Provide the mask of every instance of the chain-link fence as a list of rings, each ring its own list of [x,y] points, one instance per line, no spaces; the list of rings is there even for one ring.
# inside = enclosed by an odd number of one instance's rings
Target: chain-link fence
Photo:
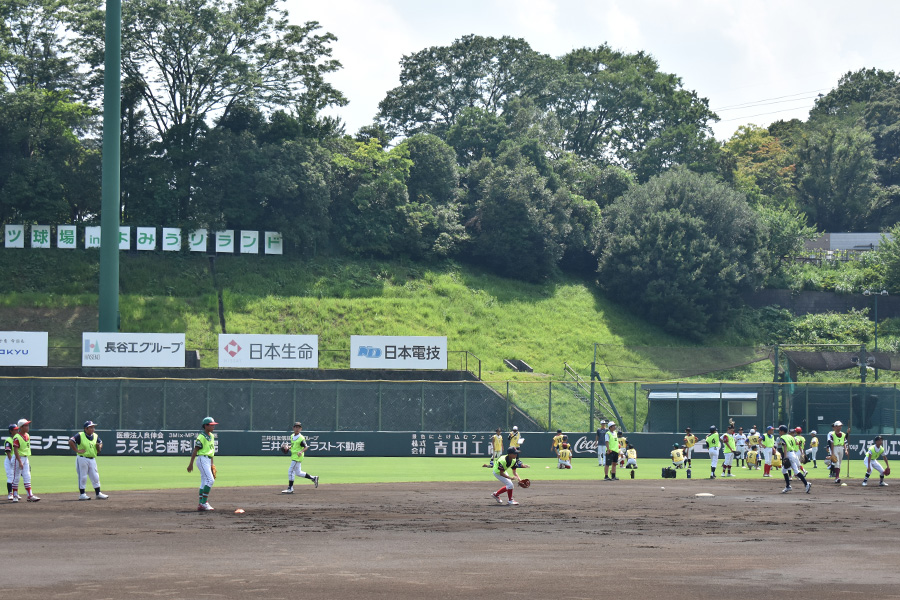
[[[0,379],[0,397],[4,397],[4,411],[11,422],[25,416],[35,422],[35,428],[79,428],[84,420],[91,419],[104,428],[133,429],[195,429],[204,416],[211,415],[227,430],[284,430],[299,419],[307,429],[338,431],[488,431],[514,423],[524,430],[535,430],[540,426],[522,412],[512,399],[477,381],[338,381],[187,379],[160,378],[150,379],[123,378],[111,379],[21,377]]]

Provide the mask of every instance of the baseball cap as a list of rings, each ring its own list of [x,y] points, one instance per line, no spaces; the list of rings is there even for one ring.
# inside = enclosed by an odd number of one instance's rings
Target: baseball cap
[[[518,454],[519,452],[519,450],[518,449],[514,447],[510,447],[507,451],[507,454]]]
[[[772,426],[768,426],[766,430],[768,431],[769,430],[774,430],[774,427]]]
[[[616,426],[616,423],[613,421],[609,421],[608,424],[608,426],[613,427],[611,426]]]
[[[20,427],[31,423],[32,422],[24,418],[23,418],[18,421],[17,426]]]
[[[218,423],[214,421],[215,420],[211,417],[207,417],[203,419],[202,424],[203,426],[208,425],[217,425]]]
[[[17,430],[18,428],[18,427],[15,423],[8,425],[8,430],[11,431]]]
[[[562,433],[562,431],[563,430],[559,429],[557,431],[558,434]]]
[[[798,433],[796,434],[802,433],[802,428],[798,426],[798,427],[795,428],[795,433]]]
[[[812,430],[810,433],[810,435],[817,435],[817,434],[816,430]]]
[[[83,428],[85,428],[85,429],[92,426],[96,426],[97,424],[90,420],[84,422]]]
[[[517,426],[513,426],[512,430],[513,429],[515,431],[519,430],[518,429],[518,427]]]
[[[295,422],[292,427],[301,427],[302,429],[302,423],[300,422]]]
[[[833,426],[841,426],[843,425],[841,421],[838,420],[833,423]],[[21,422],[20,420],[20,424],[21,426]]]
[[[779,427],[779,431],[782,431],[787,432],[788,430],[787,426],[785,425],[780,425]]]
[[[675,443],[677,444],[673,444],[673,448],[678,448],[680,447],[679,444]]]

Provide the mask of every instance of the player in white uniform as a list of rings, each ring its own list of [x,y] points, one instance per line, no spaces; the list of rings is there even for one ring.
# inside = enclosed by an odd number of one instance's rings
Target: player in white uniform
[[[101,492],[100,482],[96,458],[102,449],[102,442],[95,432],[96,423],[89,420],[83,424],[83,432],[78,433],[69,439],[69,448],[76,452],[76,468],[80,493],[79,500],[91,500],[90,496],[86,494],[85,489],[87,478],[91,480],[97,499],[107,499],[108,495]]]
[[[746,456],[748,449],[748,437],[744,432],[743,427],[739,427],[737,433],[735,433],[734,437],[736,445],[738,465],[745,469],[747,468],[746,463]]]
[[[785,482],[786,486],[781,493],[789,493],[792,489],[790,483],[791,469],[805,486],[806,493],[810,492],[811,486],[800,467],[798,448],[796,440],[785,425],[779,425],[779,434],[778,445],[782,454],[782,465],[781,469]]]
[[[833,431],[827,434],[827,442],[826,446],[830,456],[834,456],[838,459],[832,462],[831,466],[834,483],[841,483],[840,472],[849,433],[849,428],[846,434],[841,431],[842,425],[842,421],[835,421],[833,425]]]
[[[606,451],[605,446],[606,442],[607,426],[608,421],[605,419],[600,420],[600,427],[596,433],[596,440],[598,444],[597,448],[598,458],[598,466],[604,467],[606,463]]]
[[[12,486],[13,502],[18,502],[19,495],[18,490],[19,481],[22,480],[27,494],[27,502],[36,502],[41,499],[33,494],[30,464],[31,449],[29,432],[31,421],[23,418],[17,422],[18,431],[13,437],[14,467]]]
[[[282,491],[283,494],[294,494],[293,488],[295,477],[310,479],[314,483],[314,488],[318,488],[318,483],[319,477],[311,475],[303,471],[301,467],[302,460],[308,448],[305,438],[302,434],[302,424],[296,421],[293,426],[293,433],[291,437],[291,463],[289,469],[289,480],[287,489]]]
[[[816,467],[817,469],[816,458],[819,444],[816,430],[812,430],[810,433],[811,438],[810,439],[809,446],[805,452],[809,457],[808,461],[812,461],[815,469]]]
[[[888,484],[884,482],[884,476],[890,472],[889,463],[883,445],[883,439],[881,435],[874,437],[874,444],[869,447],[864,458],[864,464],[866,468],[866,473],[861,486],[866,486],[872,470],[874,469],[879,472],[880,476],[879,486],[887,486]],[[881,466],[877,459],[883,458],[887,469]]]
[[[711,472],[710,479],[716,479],[715,470],[716,470],[721,442],[716,426],[712,425],[709,430],[710,432],[706,439],[708,450],[710,457]]]

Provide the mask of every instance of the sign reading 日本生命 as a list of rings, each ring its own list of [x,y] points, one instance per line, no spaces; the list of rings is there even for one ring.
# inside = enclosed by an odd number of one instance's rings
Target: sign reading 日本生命
[[[447,337],[441,336],[351,336],[351,368],[356,369],[447,369]]]
[[[218,362],[219,368],[318,368],[318,335],[278,335],[256,334],[219,334]]]
[[[82,365],[104,367],[185,367],[185,334],[161,333],[127,333],[83,332]]]
[[[30,332],[0,331],[0,366],[48,366],[48,332]]]

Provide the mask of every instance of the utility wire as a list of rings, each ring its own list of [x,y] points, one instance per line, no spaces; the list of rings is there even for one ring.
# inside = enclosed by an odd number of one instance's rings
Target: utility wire
[[[820,92],[827,88],[819,88],[821,89],[812,90],[786,95],[768,98],[742,103],[731,105],[713,109],[716,112],[746,107],[751,107],[759,105],[763,105],[772,101],[781,100],[798,96]]]

